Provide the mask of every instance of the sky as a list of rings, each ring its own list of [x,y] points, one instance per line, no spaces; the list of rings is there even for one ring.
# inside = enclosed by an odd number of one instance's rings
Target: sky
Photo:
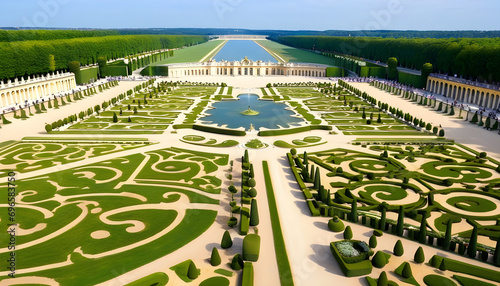
[[[252,29],[293,30],[500,30],[500,23],[497,19],[500,8],[500,1],[496,0],[131,0],[0,0],[0,27],[115,28],[229,28]]]

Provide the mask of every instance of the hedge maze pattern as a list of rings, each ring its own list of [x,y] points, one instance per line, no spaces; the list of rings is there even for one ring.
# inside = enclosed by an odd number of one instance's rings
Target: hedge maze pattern
[[[228,155],[211,154],[174,148],[170,148],[117,158],[24,180],[18,185],[16,254],[22,261],[18,276],[48,277],[64,285],[94,285],[120,275],[172,252],[196,238],[212,225],[217,215],[221,182],[214,174],[228,163]],[[2,221],[7,220],[7,205],[2,203],[0,215]],[[0,249],[0,259],[7,260],[10,250],[4,247]],[[0,234],[2,241],[7,241],[6,232]],[[3,270],[2,277],[8,273]],[[1,186],[6,189],[6,183]]]
[[[475,155],[455,145],[388,146],[374,145],[364,152],[342,149],[335,149],[298,156],[292,164],[304,188],[304,193],[313,214],[350,216],[353,202],[357,202],[357,215],[364,216],[363,220],[369,218],[377,222],[371,226],[376,227],[380,219],[386,221],[385,230],[389,230],[389,225],[395,226],[400,206],[403,206],[405,216],[415,222],[405,226],[409,229],[418,230],[418,226],[424,217],[428,235],[439,238],[443,236],[449,219],[453,222],[453,234],[466,239],[470,236],[473,226],[478,226],[478,235],[489,237],[494,240],[499,239],[500,233],[500,178],[498,165],[486,159],[486,154]],[[394,213],[393,219],[385,218],[385,211]]]

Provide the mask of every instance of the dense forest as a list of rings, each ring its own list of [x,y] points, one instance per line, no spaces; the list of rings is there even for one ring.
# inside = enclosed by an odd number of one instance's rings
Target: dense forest
[[[98,37],[116,35],[121,34],[116,30],[0,30],[0,42],[30,41],[31,40],[44,40],[67,39],[87,37]]]
[[[413,39],[403,38],[349,37],[303,36],[284,36],[272,39],[283,44],[298,48],[331,52],[355,56],[378,61],[385,62],[391,57],[396,57],[400,66],[410,68],[420,69],[424,63],[432,63],[434,71],[451,75],[457,74],[470,79],[477,79],[490,82],[500,82],[500,38],[462,38],[456,39],[452,38],[444,39],[417,38]]]
[[[65,39],[28,41],[0,42],[0,79],[2,79],[46,73],[50,71],[61,70],[67,70],[69,62],[76,61],[80,62],[82,66],[96,63],[98,57],[106,57],[108,60],[120,58],[139,53],[161,49],[169,49],[182,47],[200,43],[208,40],[207,36],[154,35],[122,35],[117,36],[87,37],[81,37]]]

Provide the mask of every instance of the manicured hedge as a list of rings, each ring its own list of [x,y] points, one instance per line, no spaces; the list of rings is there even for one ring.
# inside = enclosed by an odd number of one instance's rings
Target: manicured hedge
[[[424,283],[429,286],[456,286],[457,284],[448,278],[444,276],[431,274],[433,275],[428,275],[424,277]]]
[[[370,274],[372,270],[372,263],[367,259],[360,262],[354,263],[348,263],[344,260],[335,246],[335,242],[330,243],[330,248],[333,254],[345,276],[350,277],[360,276]]]
[[[318,207],[319,207],[316,201],[317,200],[308,200],[307,203],[310,210],[312,216],[321,216],[321,214]]]
[[[97,67],[93,67],[91,68],[81,69],[80,72],[80,76],[75,78],[77,84],[82,84],[90,82],[93,79],[97,81],[99,68]]]
[[[168,76],[168,66],[158,65],[160,66],[153,66],[149,65],[142,70],[140,74],[144,76]]]
[[[249,229],[249,223],[250,221],[249,216],[250,212],[248,208],[246,207],[242,207],[240,213],[241,218],[240,219],[240,233],[241,235],[245,235],[248,233]]]
[[[243,260],[255,262],[257,261],[259,257],[260,247],[260,242],[261,240],[259,235],[255,234],[248,234],[243,240]]]
[[[154,273],[139,279],[135,281],[125,285],[126,286],[134,286],[153,285],[162,286],[167,284],[169,280],[169,278],[166,273],[161,272],[158,272]]]
[[[304,132],[314,130],[332,130],[332,126],[324,125],[312,125],[310,126],[306,126],[294,128],[285,129],[271,130],[260,131],[258,134],[260,136],[273,136],[286,135]]]
[[[326,77],[344,77],[346,74],[345,70],[343,68],[339,67],[327,67],[326,70]]]
[[[492,270],[475,265],[469,264],[455,260],[447,258],[442,257],[438,255],[434,255],[430,260],[434,259],[435,265],[441,265],[441,262],[444,258],[446,267],[447,271],[448,270],[466,274],[490,280],[497,282],[500,282],[500,272]]]
[[[101,77],[110,76],[128,76],[128,67],[126,66],[116,66],[108,65],[106,70],[106,74],[102,75],[101,76]]]
[[[494,284],[471,278],[457,275],[453,275],[453,278],[457,280],[462,286],[494,286]]]
[[[254,284],[254,275],[253,264],[250,262],[245,262],[244,264],[242,282],[241,286],[253,286]]]
[[[178,124],[173,126],[174,129],[192,129],[207,132],[219,134],[229,135],[236,136],[245,136],[247,132],[240,130],[226,129],[208,126],[193,124]]]

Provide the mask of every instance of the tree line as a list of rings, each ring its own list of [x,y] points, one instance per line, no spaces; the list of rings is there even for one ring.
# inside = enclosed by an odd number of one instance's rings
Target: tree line
[[[397,58],[400,66],[408,68],[419,69],[426,63],[432,63],[433,71],[452,75],[460,75],[468,79],[492,82],[500,82],[500,38],[464,38],[456,39],[452,38],[444,39],[417,38],[413,39],[403,38],[348,37],[306,36],[285,36],[274,38],[273,40],[296,48],[325,51],[355,56],[382,62],[386,62],[391,57]]]
[[[37,74],[42,74],[57,70],[67,70],[69,62],[78,61],[82,65],[94,64],[100,56],[110,60],[125,57],[130,55],[162,49],[169,49],[192,45],[204,42],[208,40],[208,36],[155,35],[127,35],[125,36],[111,36],[48,40],[5,42],[0,44],[0,79],[12,78]]]
[[[98,37],[114,35],[118,35],[120,34],[118,30],[0,30],[0,42],[14,42],[19,41],[42,40],[69,39],[73,38],[94,37]]]

